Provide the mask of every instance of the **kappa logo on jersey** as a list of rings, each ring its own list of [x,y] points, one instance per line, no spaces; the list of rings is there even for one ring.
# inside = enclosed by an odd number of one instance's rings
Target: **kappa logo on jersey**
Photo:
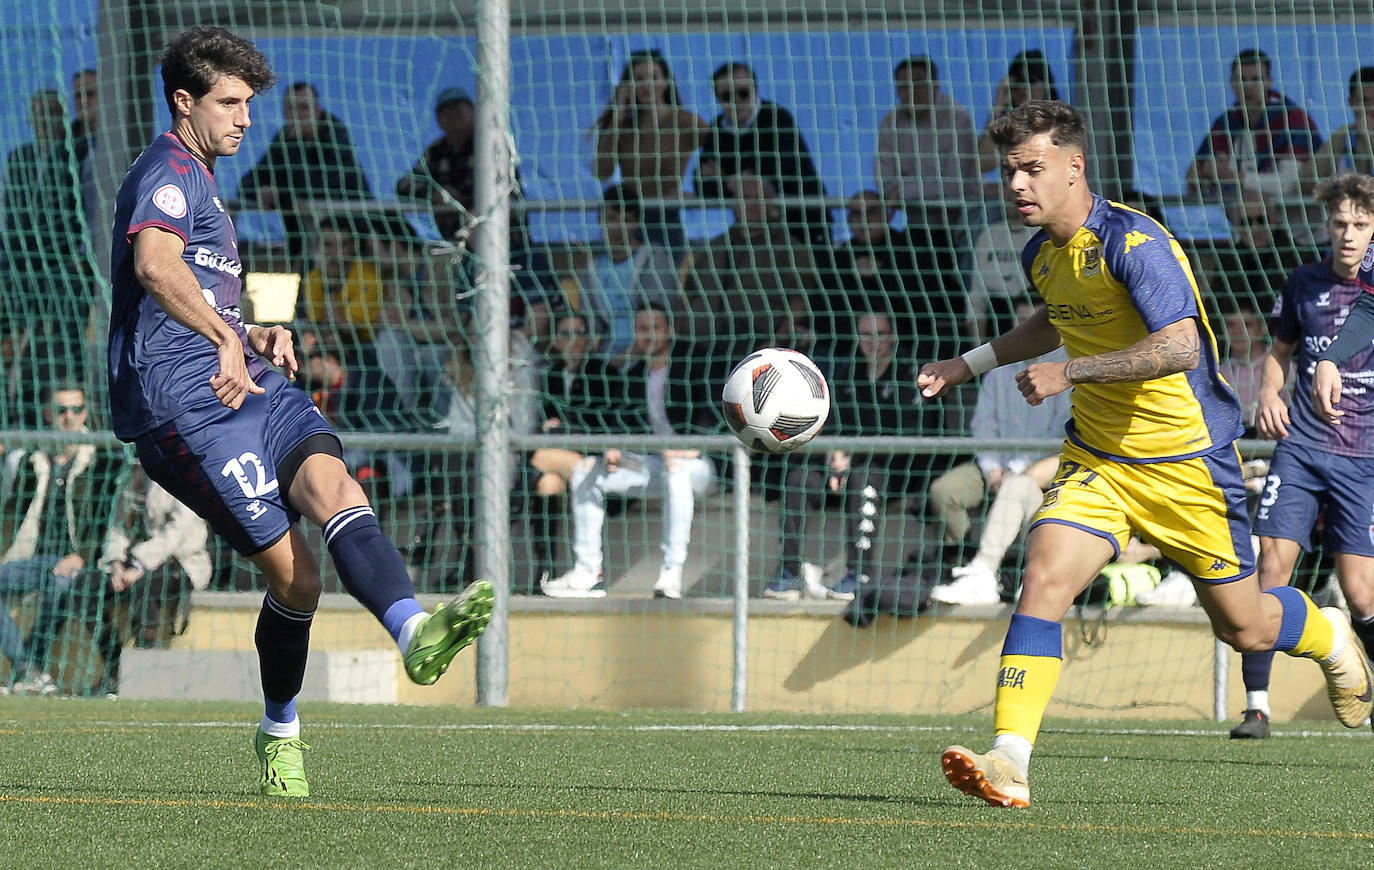
[[[221,200],[219,196],[211,196],[212,200],[218,211],[222,213],[226,211]]]
[[[152,202],[157,208],[173,218],[180,219],[186,216],[188,210],[187,201],[181,189],[173,184],[166,184],[156,190],[152,196]]]
[[[1124,249],[1124,253],[1129,253],[1134,247],[1155,240],[1153,237],[1141,231],[1136,230],[1128,232],[1124,238],[1125,245]]]
[[[1320,291],[1315,303],[1315,307],[1329,307],[1331,303],[1331,291]]]
[[[1090,277],[1100,274],[1101,270],[1101,253],[1100,248],[1095,246],[1087,248],[1083,252],[1083,265],[1081,273],[1082,277]]]

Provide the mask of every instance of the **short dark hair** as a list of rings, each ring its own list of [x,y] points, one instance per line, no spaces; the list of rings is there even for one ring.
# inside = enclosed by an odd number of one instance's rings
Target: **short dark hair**
[[[1345,173],[1321,182],[1314,190],[1314,199],[1323,205],[1329,215],[1344,200],[1348,199],[1356,206],[1374,216],[1374,178],[1360,173]]]
[[[1081,114],[1068,103],[1052,100],[1030,100],[993,121],[988,128],[989,136],[998,148],[1004,150],[1016,147],[1036,135],[1044,133],[1049,134],[1053,143],[1059,146],[1074,146],[1086,153],[1087,137],[1086,125]]]
[[[221,76],[231,76],[244,81],[256,94],[271,87],[277,81],[266,58],[254,44],[221,27],[199,26],[184,31],[169,45],[160,58],[165,97],[169,110],[175,113],[174,93],[184,89],[196,100],[206,95]]]
[[[1353,98],[1357,90],[1364,85],[1374,84],[1374,66],[1362,66],[1352,73],[1349,79],[1349,97]]]
[[[1231,62],[1230,74],[1234,76],[1240,66],[1258,63],[1263,65],[1266,75],[1272,75],[1272,60],[1265,52],[1257,48],[1248,48],[1237,53]]]
[[[929,81],[939,81],[938,66],[928,55],[912,55],[899,62],[894,69],[893,73],[894,79],[910,69],[925,69]]]
[[[723,78],[729,77],[739,72],[747,73],[751,81],[757,88],[757,75],[751,66],[743,62],[737,61],[729,61],[717,67],[712,73],[711,80],[714,83]]]

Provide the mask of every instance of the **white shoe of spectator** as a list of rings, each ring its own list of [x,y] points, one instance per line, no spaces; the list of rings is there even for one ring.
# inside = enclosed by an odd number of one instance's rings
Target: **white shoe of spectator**
[[[57,692],[57,687],[54,680],[48,673],[41,671],[30,671],[14,684],[12,692],[16,695],[27,695],[50,696]]]
[[[1156,606],[1189,607],[1197,604],[1197,595],[1191,578],[1181,571],[1173,570],[1162,579],[1158,586],[1153,589],[1139,593],[1135,600],[1137,605]]]
[[[657,581],[653,589],[654,598],[663,598],[676,600],[682,598],[682,568],[677,566],[672,568],[661,568]]]
[[[829,596],[829,591],[823,581],[824,570],[823,566],[814,563],[804,562],[801,566],[801,578],[803,585],[803,591],[806,598],[818,600],[826,600]]]
[[[939,603],[965,605],[1000,604],[999,584],[997,575],[977,561],[964,566],[954,568],[951,573],[955,579],[949,583],[936,586],[930,593],[931,600]]]
[[[606,597],[606,592],[600,576],[575,567],[558,578],[541,583],[542,592],[547,596],[554,598],[583,599],[596,599]]]

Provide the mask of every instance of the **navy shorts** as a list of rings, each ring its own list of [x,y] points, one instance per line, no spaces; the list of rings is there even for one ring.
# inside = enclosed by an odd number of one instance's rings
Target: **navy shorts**
[[[1374,458],[1342,456],[1303,445],[1280,442],[1276,447],[1257,511],[1254,530],[1257,535],[1297,541],[1305,549],[1310,549],[1313,529],[1320,511],[1325,510],[1325,547],[1335,552],[1361,556],[1374,556]]]
[[[300,516],[289,507],[278,480],[278,464],[300,443],[316,433],[338,437],[307,395],[274,370],[256,380],[266,393],[247,396],[238,411],[219,405],[191,410],[134,440],[138,456],[149,477],[198,514],[240,554],[247,556],[260,552],[281,538]]]

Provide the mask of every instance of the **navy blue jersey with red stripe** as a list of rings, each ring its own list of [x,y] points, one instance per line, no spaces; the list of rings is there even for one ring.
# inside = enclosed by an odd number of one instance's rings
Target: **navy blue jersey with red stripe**
[[[109,335],[109,383],[113,430],[117,437],[128,441],[192,410],[218,404],[208,379],[220,369],[216,349],[209,340],[172,319],[137,280],[134,270],[133,239],[142,229],[155,228],[175,234],[186,243],[182,258],[197,279],[204,299],[239,335],[244,344],[249,373],[255,379],[269,369],[249,348],[239,306],[242,270],[234,228],[220,198],[213,174],[171,133],[163,133],[140,155],[128,172],[117,195],[111,259],[112,307]]]
[[[1297,345],[1295,356],[1296,381],[1293,388],[1287,440],[1340,455],[1356,457],[1374,457],[1374,346],[1367,346],[1340,366],[1343,386],[1340,407],[1345,413],[1340,426],[1328,425],[1316,415],[1310,397],[1313,376],[1319,356],[1332,343],[1364,289],[1359,280],[1343,280],[1333,272],[1328,259],[1299,267],[1289,278],[1273,308],[1275,340]]]

